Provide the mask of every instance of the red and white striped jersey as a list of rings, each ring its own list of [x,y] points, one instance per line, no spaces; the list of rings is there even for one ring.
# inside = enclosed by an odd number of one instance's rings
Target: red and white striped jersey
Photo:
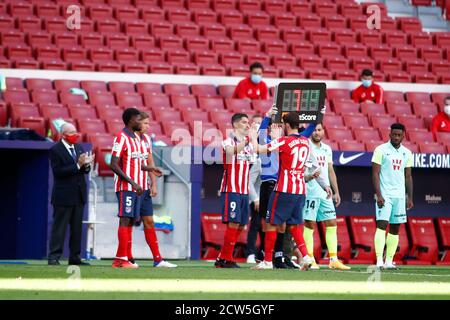
[[[148,165],[148,159],[152,153],[152,144],[150,136],[147,134],[143,134],[142,136],[141,134],[142,152],[142,157],[143,165]],[[147,171],[143,171],[143,178],[142,182],[144,183],[140,186],[142,186],[143,190],[148,190],[150,185],[149,178],[149,172]]]
[[[228,192],[244,194],[249,194],[249,172],[251,162],[255,162],[255,156],[252,145],[248,144],[241,152],[227,157],[225,150],[226,146],[236,146],[239,142],[234,138],[230,137],[222,142],[223,152],[223,161],[224,171],[221,186],[221,193]]]
[[[112,151],[112,156],[119,157],[119,165],[123,172],[136,183],[142,186],[143,184],[143,173],[141,165],[142,160],[141,155],[142,146],[140,137],[125,127],[121,132],[117,133],[114,140]],[[116,192],[121,191],[131,191],[135,192],[135,189],[126,181],[122,180],[119,176],[115,175],[114,178]]]
[[[277,184],[275,188],[275,191],[293,194],[306,194],[306,189],[304,177],[305,165],[309,155],[309,142],[307,138],[299,135],[288,135],[272,141],[268,144],[268,151],[274,151],[278,149],[279,153],[279,171]]]

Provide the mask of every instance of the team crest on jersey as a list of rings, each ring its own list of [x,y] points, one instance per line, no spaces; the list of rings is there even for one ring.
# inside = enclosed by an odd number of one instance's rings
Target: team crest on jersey
[[[318,156],[315,158],[317,158],[317,162],[320,167],[325,167],[326,159],[327,158],[323,155]]]
[[[371,97],[374,97],[375,95],[375,93],[373,92],[371,92]]]
[[[394,172],[396,170],[400,170],[401,164],[402,164],[402,160],[400,159],[392,159],[392,164]]]
[[[232,211],[230,214],[230,216],[233,220],[236,216],[236,212]]]
[[[126,213],[131,213],[132,208],[130,207],[126,207],[125,209]]]

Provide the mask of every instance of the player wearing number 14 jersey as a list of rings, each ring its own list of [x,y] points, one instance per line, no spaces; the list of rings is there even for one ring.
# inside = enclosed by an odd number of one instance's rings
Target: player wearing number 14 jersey
[[[282,136],[280,128],[272,127],[272,137],[274,138],[268,145],[258,145],[257,142],[258,133],[254,130],[251,131],[251,141],[256,147],[256,151],[263,154],[278,151],[279,153],[279,172],[276,186],[270,197],[266,218],[267,225],[266,230],[264,248],[264,260],[253,269],[273,269],[272,256],[277,235],[277,231],[284,232],[285,224],[287,225],[303,257],[302,269],[308,269],[312,263],[312,259],[308,255],[301,230],[299,225],[302,223],[302,210],[305,200],[306,187],[304,177],[305,165],[309,155],[309,143],[308,139],[298,134],[299,124],[299,116],[294,111],[283,115],[283,127],[287,136]]]

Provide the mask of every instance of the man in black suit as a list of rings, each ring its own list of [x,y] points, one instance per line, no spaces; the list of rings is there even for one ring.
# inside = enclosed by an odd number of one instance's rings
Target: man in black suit
[[[50,157],[51,165],[54,177],[54,183],[52,195],[52,202],[54,210],[54,220],[52,228],[49,250],[48,265],[60,265],[59,260],[62,256],[66,230],[69,223],[70,225],[70,233],[69,246],[70,250],[69,265],[89,265],[85,262],[82,262],[80,257],[82,232],[82,218],[85,205],[88,199],[85,176],[90,170],[90,164],[93,160],[93,157],[89,157],[83,150],[81,145],[77,143],[80,136],[75,128],[71,123],[67,123],[62,126],[62,139],[50,149]]]

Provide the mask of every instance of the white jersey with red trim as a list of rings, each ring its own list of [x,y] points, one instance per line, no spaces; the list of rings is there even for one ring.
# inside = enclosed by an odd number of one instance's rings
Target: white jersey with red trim
[[[280,192],[294,194],[306,194],[306,189],[304,177],[305,165],[309,155],[309,143],[308,139],[302,136],[293,134],[293,135],[285,136],[271,141],[268,145],[268,149],[270,152],[278,150],[279,154],[279,169],[278,180],[274,190]]]
[[[240,143],[234,137],[230,137],[222,142],[223,152],[223,163],[224,171],[221,186],[221,193],[230,192],[244,194],[249,194],[249,174],[250,164],[256,160],[256,154],[254,154],[252,144],[250,143],[240,152],[231,156],[227,156],[226,151],[226,147],[231,146],[235,146]]]
[[[148,158],[151,156],[152,152],[152,142],[150,137],[148,134],[144,134],[141,136],[142,150],[142,157],[143,165],[148,165]],[[143,175],[142,186],[143,190],[149,190],[150,185],[149,176],[149,172],[147,171],[143,171]]]
[[[114,139],[112,151],[112,156],[119,157],[119,166],[126,175],[137,184],[142,186],[144,177],[141,164],[142,162],[142,144],[139,136],[126,128],[124,128],[121,132],[117,133]],[[114,175],[115,192],[124,191],[136,191],[129,183],[118,176]]]

